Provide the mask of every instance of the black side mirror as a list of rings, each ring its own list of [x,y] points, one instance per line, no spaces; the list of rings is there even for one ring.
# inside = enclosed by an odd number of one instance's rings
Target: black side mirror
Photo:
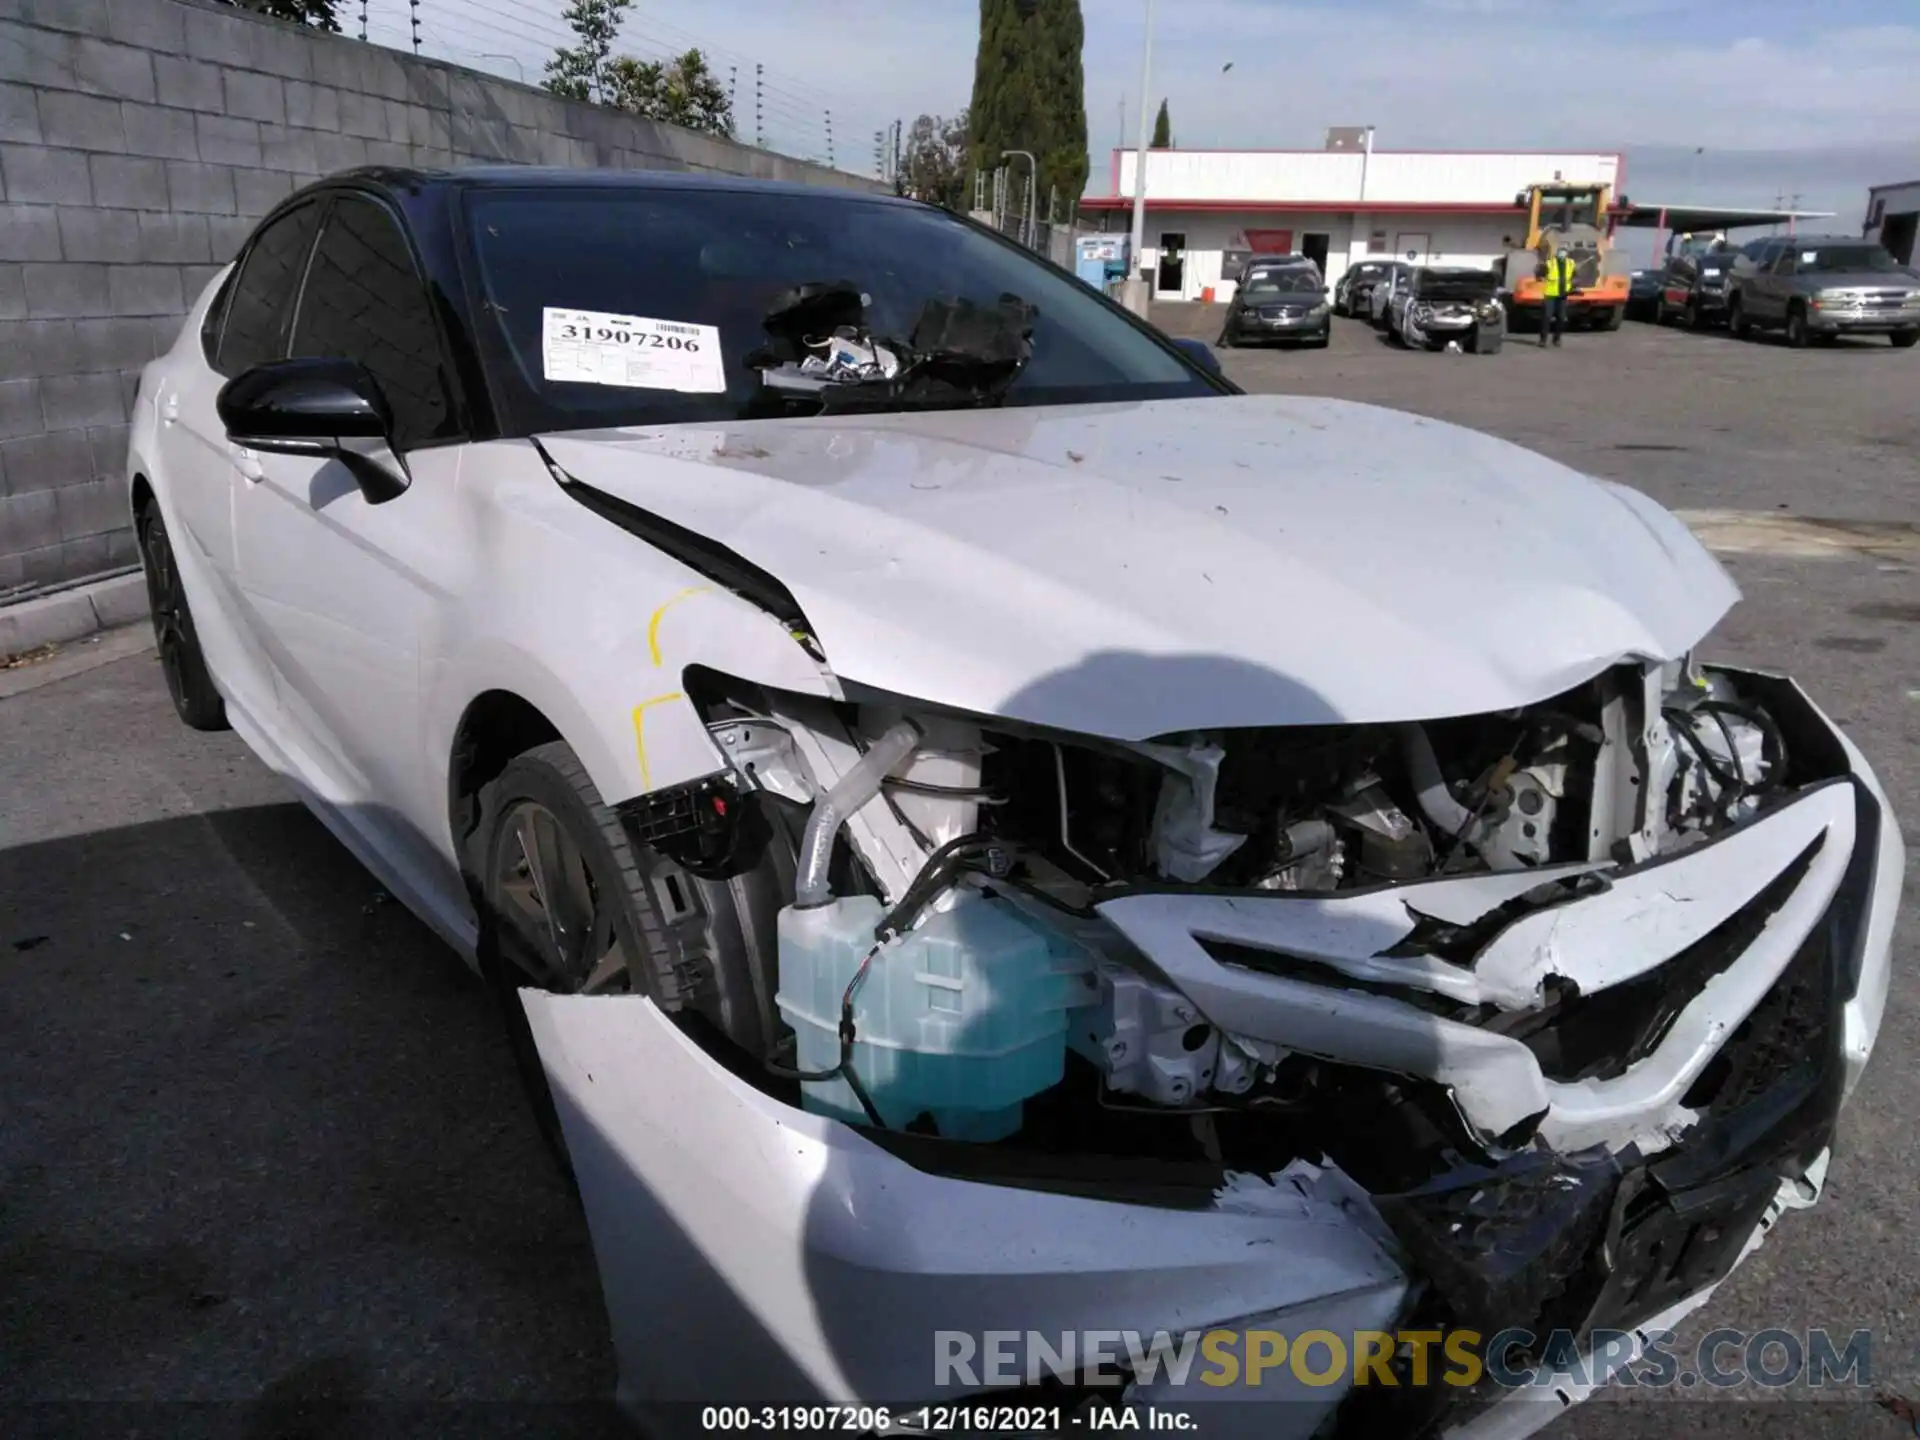
[[[1218,359],[1211,347],[1202,340],[1188,337],[1176,337],[1171,341],[1210,374],[1217,375],[1222,373]]]
[[[362,364],[349,360],[304,358],[273,362],[253,368],[229,381],[218,394],[215,406],[230,439],[239,446],[264,452],[330,458],[343,463],[370,504],[385,503],[405,492],[409,478],[342,444],[348,439],[391,441],[392,414],[378,383]]]

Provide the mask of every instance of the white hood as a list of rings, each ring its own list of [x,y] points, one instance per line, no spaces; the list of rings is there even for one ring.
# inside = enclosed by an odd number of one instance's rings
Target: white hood
[[[1339,400],[1266,396],[756,422],[570,434],[541,441],[570,476],[725,545],[789,587],[841,679],[947,706],[1128,740],[1211,727],[1399,721],[1502,710],[1549,698],[1624,658],[1676,659],[1702,638],[1739,597],[1732,581],[1677,520],[1642,496],[1475,431],[1396,411]]]

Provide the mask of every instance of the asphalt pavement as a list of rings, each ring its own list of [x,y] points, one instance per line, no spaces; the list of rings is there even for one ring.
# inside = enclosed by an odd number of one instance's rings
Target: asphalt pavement
[[[486,997],[462,964],[398,907],[234,736],[191,734],[175,721],[156,662],[137,636],[118,635],[0,675],[0,1249],[0,1400],[13,1433],[364,1434],[373,1426],[333,1403],[377,1400],[395,1431],[602,1433],[615,1374],[585,1225],[538,1144]],[[1708,647],[1710,656],[1790,671],[1847,727],[1879,770],[1917,852],[1920,848],[1920,354],[1859,345],[1805,352],[1643,327],[1572,337],[1546,355],[1516,341],[1496,356],[1403,353],[1343,320],[1328,352],[1224,352],[1226,368],[1247,388],[1348,396],[1491,430],[1593,472],[1637,485],[1716,533],[1746,597]],[[1911,868],[1881,1044],[1847,1115],[1822,1205],[1788,1217],[1694,1327],[1871,1330],[1873,1380],[1892,1391],[1920,1392],[1920,1258],[1911,1227],[1919,1183],[1920,889]],[[1689,1431],[1810,1433],[1811,1412],[1717,1405],[1673,1421],[1645,1406],[1688,1395],[1606,1394],[1554,1433],[1590,1437]],[[1899,1435],[1912,1428],[1856,1404],[1835,1433]],[[1212,339],[1220,312],[1167,306],[1159,323]]]

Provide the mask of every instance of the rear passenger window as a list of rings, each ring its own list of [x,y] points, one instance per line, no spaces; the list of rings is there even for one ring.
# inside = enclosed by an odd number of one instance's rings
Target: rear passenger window
[[[423,280],[396,219],[372,201],[342,196],[329,214],[303,291],[290,350],[292,357],[350,359],[365,365],[383,389],[394,415],[394,448],[404,450],[451,433],[456,424],[436,326]]]
[[[256,233],[220,305],[225,310],[215,368],[228,377],[284,356],[286,333],[293,304],[319,222],[320,206],[309,202],[277,218]]]

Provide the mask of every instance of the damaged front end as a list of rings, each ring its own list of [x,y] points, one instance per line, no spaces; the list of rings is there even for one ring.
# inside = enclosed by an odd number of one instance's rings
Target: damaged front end
[[[726,771],[626,808],[632,832],[763,911],[740,923],[768,1053],[737,1044],[720,1005],[665,1018],[648,1001],[526,995],[593,1226],[632,1406],[706,1397],[911,1404],[965,1393],[968,1375],[939,1375],[940,1333],[1317,1329],[1634,1330],[1700,1301],[1786,1207],[1817,1196],[1836,1118],[1878,1031],[1903,856],[1883,795],[1857,751],[1787,680],[1678,664],[1618,666],[1552,701],[1510,712],[1403,724],[1232,730],[1127,742],[930,709],[880,694],[829,702],[689,672]],[[1262,1435],[1421,1433],[1494,1422],[1485,1386],[1197,1392],[1137,1366],[1121,1379],[1133,1399],[1293,1399],[1257,1426]]]

